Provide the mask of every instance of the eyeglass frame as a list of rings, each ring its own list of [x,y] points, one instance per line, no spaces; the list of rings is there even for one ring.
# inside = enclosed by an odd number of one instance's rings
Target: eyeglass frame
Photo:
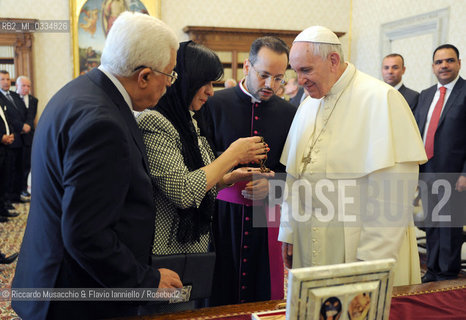
[[[176,81],[178,79],[178,75],[176,71],[174,69],[170,74],[157,70],[147,66],[142,65],[135,68],[133,71],[134,72],[138,71],[139,69],[148,68],[152,71],[155,72],[157,72],[166,76],[170,77],[170,85],[173,85]]]
[[[274,82],[279,84],[281,85],[285,85],[286,83],[286,75],[284,74],[280,81],[279,79],[281,78],[279,76],[277,80],[277,77],[278,76],[273,76],[264,72],[264,71],[259,72],[256,68],[255,70],[254,64],[250,61],[249,62],[251,66],[259,77],[260,79],[265,81],[266,80],[269,78],[271,78]]]

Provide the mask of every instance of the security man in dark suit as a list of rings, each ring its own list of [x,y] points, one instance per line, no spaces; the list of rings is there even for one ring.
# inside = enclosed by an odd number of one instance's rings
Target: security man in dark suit
[[[8,192],[7,197],[10,202],[20,202],[20,195],[22,190],[23,164],[23,147],[22,134],[30,132],[32,123],[26,123],[26,117],[27,111],[24,103],[17,93],[9,90],[11,86],[11,81],[9,72],[4,70],[0,70],[0,105],[6,106],[4,111],[8,118],[15,138],[12,144],[9,145],[7,151],[7,159],[9,168],[8,173]]]
[[[37,111],[38,99],[31,94],[30,93],[31,86],[31,82],[29,78],[25,76],[19,76],[16,80],[16,88],[17,92],[20,96],[24,103],[26,108],[26,123],[30,125],[30,131],[26,133],[22,134],[23,144],[23,175],[22,186],[21,199],[26,199],[31,196],[28,190],[28,186],[27,181],[30,170],[31,164],[31,156],[32,144],[34,132],[34,122],[36,117]]]
[[[418,99],[419,93],[413,90],[408,88],[404,85],[402,81],[402,77],[406,70],[404,63],[404,58],[399,54],[394,53],[388,55],[383,59],[382,66],[382,74],[384,82],[392,86],[400,92],[408,103],[413,113],[416,106]]]
[[[42,114],[36,130],[32,150],[32,189],[30,210],[12,288],[154,288],[180,288],[182,284],[177,274],[170,270],[151,265],[151,248],[153,243],[155,214],[153,187],[148,167],[144,144],[133,113],[154,106],[176,78],[174,71],[178,41],[174,32],[165,24],[152,16],[124,11],[115,21],[107,37],[101,58],[101,66],[71,81],[52,97]],[[83,299],[78,301],[12,301],[12,307],[22,319],[97,319],[138,315],[138,302],[110,301],[91,301]]]
[[[7,222],[9,217],[11,215],[6,206],[5,199],[5,195],[7,187],[5,176],[6,177],[8,173],[7,161],[6,160],[7,157],[6,152],[7,146],[14,142],[14,135],[10,131],[10,127],[6,115],[4,111],[5,106],[0,105],[0,222]],[[0,252],[0,264],[9,264],[14,262],[18,255],[17,253],[7,256]]]
[[[453,279],[457,277],[461,267],[462,230],[466,215],[466,111],[466,81],[459,76],[461,62],[458,49],[449,43],[438,47],[433,53],[433,71],[438,80],[437,84],[421,92],[415,112],[415,117],[425,144],[428,162],[420,167],[421,179],[427,184],[427,192],[422,192],[422,202],[428,217],[426,223],[427,259],[427,272],[422,279],[425,282]],[[438,216],[447,214],[451,217],[451,223],[441,225],[438,221],[446,218]],[[449,185],[445,186],[444,181],[450,181]],[[442,209],[437,214],[436,209]]]
[[[11,214],[8,209],[6,201],[6,197],[8,180],[7,178],[9,169],[7,159],[7,147],[13,143],[14,139],[14,135],[11,131],[11,127],[10,126],[5,112],[6,106],[0,103],[0,222],[7,222]]]

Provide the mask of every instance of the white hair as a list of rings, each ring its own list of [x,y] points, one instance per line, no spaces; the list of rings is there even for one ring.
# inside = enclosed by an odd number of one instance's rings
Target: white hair
[[[23,80],[27,80],[30,81],[30,79],[26,76],[20,75],[22,76],[20,76],[16,79],[16,83],[21,82],[21,84]]]
[[[101,58],[101,64],[110,72],[115,75],[126,77],[131,76],[137,67],[144,66],[159,70],[164,69],[170,61],[172,50],[176,52],[179,46],[177,38],[174,32],[164,23],[160,20],[151,16],[139,13],[127,12],[120,14],[113,24],[107,37]]]
[[[340,63],[344,63],[345,61],[343,52],[342,47],[340,44],[332,44],[316,42],[311,42],[309,43],[312,49],[313,54],[320,56],[323,60],[327,59],[328,55],[333,52],[336,52],[340,57]]]

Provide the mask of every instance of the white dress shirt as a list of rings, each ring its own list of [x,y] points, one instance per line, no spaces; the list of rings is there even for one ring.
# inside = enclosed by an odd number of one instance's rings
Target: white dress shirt
[[[4,123],[6,128],[6,135],[9,135],[10,133],[9,127],[5,116],[4,111],[2,106],[0,106],[0,117]],[[0,137],[0,141],[1,139],[3,137]],[[5,107],[6,109],[6,106]]]
[[[22,99],[27,109],[29,108],[29,95],[20,95],[20,96]]]
[[[459,74],[456,78],[456,79],[445,85],[437,84],[437,89],[429,109],[427,117],[426,123],[423,134],[423,140],[425,145],[425,139],[430,123],[431,118],[436,104],[440,97],[440,93],[439,88],[443,86],[447,89],[446,92],[443,106],[441,112],[442,113],[450,95],[455,85],[459,78]]]
[[[131,99],[128,93],[124,87],[119,80],[101,65],[97,68],[101,71],[109,78],[116,87],[118,90],[122,95],[125,101],[129,107],[132,112],[133,108]]]

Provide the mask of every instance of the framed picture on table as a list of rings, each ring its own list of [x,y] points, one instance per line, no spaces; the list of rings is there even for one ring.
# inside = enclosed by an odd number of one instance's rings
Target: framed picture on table
[[[141,12],[156,17],[160,17],[160,0],[70,0],[70,15],[72,38],[73,64],[74,68],[74,77],[81,75],[100,65],[100,58],[104,45],[106,37],[114,22],[120,13],[126,11]]]
[[[379,320],[384,319],[388,320],[393,282],[393,267],[396,261],[392,259],[382,259],[384,260],[367,261],[316,267],[292,269],[289,271],[287,300],[286,319],[307,319],[360,320]]]

